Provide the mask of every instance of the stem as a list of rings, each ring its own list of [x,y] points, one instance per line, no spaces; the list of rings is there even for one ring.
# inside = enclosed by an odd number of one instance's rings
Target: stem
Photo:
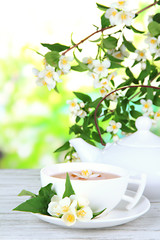
[[[157,4],[159,1],[156,1],[152,4],[151,4],[137,12],[136,14],[138,15],[140,13],[144,11]]]
[[[104,33],[102,32],[116,26],[114,24],[113,26],[109,26],[96,31],[91,34],[85,38],[81,40],[81,41],[69,48],[61,54],[64,55],[69,51],[78,46],[85,41],[94,35],[100,32]],[[159,1],[154,2],[153,4],[151,4],[137,12],[136,15],[137,15],[142,12],[157,4]]]
[[[100,129],[98,125],[97,118],[97,112],[100,105],[105,99],[113,93],[115,93],[115,92],[129,88],[142,87],[148,88],[159,89],[160,91],[160,87],[145,85],[133,85],[131,86],[126,86],[116,89],[109,93],[104,97],[101,99],[97,106],[95,110],[94,117],[95,125],[99,135],[100,139],[102,145],[104,146],[106,145],[103,141],[101,134]]]
[[[96,31],[97,32],[94,32],[85,38],[81,40],[81,41],[69,48],[64,52],[61,54],[64,55],[69,51],[74,48],[78,46],[82,43],[88,39],[92,36],[100,32],[104,32],[103,31],[111,28],[115,26],[108,26],[110,27],[106,27]]]
[[[136,97],[141,91],[138,92],[133,96],[128,100],[130,101]],[[160,71],[150,82],[150,83],[156,79],[160,74]]]

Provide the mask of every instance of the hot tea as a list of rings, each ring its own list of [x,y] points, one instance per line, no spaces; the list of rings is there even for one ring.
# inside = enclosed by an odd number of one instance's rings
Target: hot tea
[[[68,172],[69,176],[71,180],[103,180],[117,178],[121,176],[115,174],[103,172],[95,172],[97,171],[92,172],[91,170],[81,170],[83,171],[78,171]],[[65,179],[66,177],[66,173],[64,172],[62,173],[55,174],[50,176],[53,177],[57,177],[55,178]]]

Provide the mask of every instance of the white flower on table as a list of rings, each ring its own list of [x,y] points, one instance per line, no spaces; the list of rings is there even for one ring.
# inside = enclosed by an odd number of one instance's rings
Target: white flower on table
[[[87,206],[87,207],[82,208],[76,211],[76,215],[78,220],[82,222],[88,222],[93,217],[93,213],[90,207]]]
[[[96,177],[100,176],[100,174],[96,174],[91,171],[93,170],[87,169],[85,170],[83,170],[79,173],[73,173],[74,175],[78,177],[83,179],[87,179]]]
[[[146,58],[146,50],[145,49],[141,50],[136,49],[138,50],[135,51],[136,55],[136,60],[138,61],[147,59]]]
[[[85,57],[84,59],[83,57],[83,61],[82,59],[83,63],[87,64],[88,68],[91,69],[94,67],[93,62],[94,59],[91,57]]]
[[[146,100],[142,99],[141,98],[140,103],[143,105],[142,110],[145,114],[145,115],[149,115],[153,110],[152,105],[152,101],[150,99]]]
[[[59,201],[59,206],[61,214],[63,214],[71,211],[74,212],[75,210],[75,206],[76,208],[77,202],[75,200],[71,201],[72,200],[68,197],[66,197],[62,199]]]
[[[122,126],[123,125],[119,122],[115,122],[114,120],[112,120],[109,122],[109,126],[107,128],[107,132],[113,132],[115,135],[117,133]]]
[[[59,202],[60,198],[56,195],[54,195],[51,199],[51,201],[48,206],[48,210],[47,208],[48,213],[52,216],[57,216],[58,218],[61,214],[61,213],[59,205]]]
[[[63,72],[64,73],[68,73],[71,67],[70,64],[71,61],[73,61],[73,57],[69,56],[62,55],[59,60],[59,64],[58,62],[59,67]]]
[[[117,21],[117,17],[116,19],[118,11],[114,8],[110,8],[106,10],[105,15],[106,18],[109,19],[109,20],[111,24],[112,25],[116,25]]]
[[[158,42],[157,38],[149,36],[149,37],[145,39],[145,42],[149,45],[149,49],[151,54],[154,53],[156,53],[157,49]]]
[[[108,74],[108,68],[109,68],[111,63],[110,62],[109,60],[105,59],[104,61],[100,62],[99,60],[95,60],[93,61],[94,67],[93,71],[97,74],[98,74],[99,77],[106,77]]]
[[[75,212],[70,211],[70,212],[65,213],[62,217],[63,222],[68,226],[70,226],[74,224],[75,224],[76,220],[77,217]]]

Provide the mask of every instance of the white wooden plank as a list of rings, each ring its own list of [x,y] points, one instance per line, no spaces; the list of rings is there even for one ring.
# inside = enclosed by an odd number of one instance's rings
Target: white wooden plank
[[[31,239],[35,240],[39,240],[46,239],[44,240],[57,239],[57,240],[64,239],[93,239],[100,240],[104,239],[109,240],[133,240],[137,239],[148,240],[160,240],[160,203],[152,203],[151,208],[145,215],[129,223],[123,225],[110,228],[98,229],[94,229],[90,230],[62,228],[58,226],[44,222],[38,219],[30,213],[14,212],[11,210],[23,201],[29,198],[25,197],[18,197],[17,195],[24,187],[24,189],[32,191],[36,193],[40,187],[40,183],[39,170],[34,169],[30,170],[0,170],[0,240],[27,240]]]

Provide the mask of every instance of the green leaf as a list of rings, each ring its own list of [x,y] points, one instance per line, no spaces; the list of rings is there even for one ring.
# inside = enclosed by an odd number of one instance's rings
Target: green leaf
[[[111,36],[108,37],[104,39],[103,40],[103,47],[107,49],[112,49],[116,48],[118,40],[115,38]]]
[[[91,42],[97,42],[101,41],[101,38],[99,38],[95,40],[88,40]]]
[[[85,70],[83,71],[89,70],[89,69],[86,64],[85,64],[78,59],[75,54],[74,52],[73,54],[74,58],[77,62],[78,63],[79,63],[78,67],[80,68],[81,66],[81,69]]]
[[[154,21],[160,23],[160,13],[158,13],[154,15],[153,18]]]
[[[137,88],[135,87],[133,88],[129,88],[126,93],[126,97],[131,97],[137,90]]]
[[[153,100],[154,96],[153,94],[154,90],[153,88],[147,88],[147,93],[146,98],[152,100]]]
[[[54,51],[60,52],[65,50],[70,48],[68,47],[70,46],[63,45],[58,43],[52,44],[41,43],[41,45],[48,48],[49,50]]]
[[[92,100],[90,96],[86,94],[78,92],[73,92],[75,96],[81,100],[85,103],[87,102],[91,102]]]
[[[120,64],[115,62],[111,62],[111,64],[109,68],[109,69],[120,68],[124,68],[124,66]]]
[[[157,92],[154,97],[153,102],[154,105],[159,106],[160,106],[160,90],[158,91]]]
[[[97,132],[92,132],[92,138],[97,142],[101,143],[100,137]]]
[[[110,61],[115,62],[122,62],[123,60],[124,59],[119,59],[107,53],[106,52],[105,57],[107,56]]]
[[[74,125],[71,127],[70,126],[69,134],[71,134],[73,132],[76,134],[82,133],[82,130],[80,126],[76,124]]]
[[[106,209],[107,208],[104,209],[101,211],[94,213],[93,214],[92,220],[93,219],[103,213]]]
[[[71,66],[71,69],[75,71],[82,72],[87,71],[89,69],[84,69],[81,65],[77,65],[75,66]]]
[[[125,125],[127,124],[122,124],[121,130],[127,133],[129,133],[133,131],[127,126]]]
[[[72,38],[73,34],[72,32],[71,37],[71,41],[72,45],[76,45],[76,43],[74,42]],[[81,51],[82,53],[82,49],[80,49],[77,45],[76,47],[80,53]]]
[[[153,21],[149,23],[148,28],[149,31],[152,36],[155,37],[153,36],[158,36],[160,33],[160,24],[157,22]]]
[[[70,143],[68,141],[60,147],[55,150],[54,153],[64,151],[70,148]]]
[[[55,195],[55,191],[53,190],[52,189],[52,185],[51,183],[46,186],[41,188],[39,192],[39,195],[26,201],[19,205],[15,208],[12,210],[17,211],[22,211],[27,212],[38,213],[42,214],[49,215],[47,211],[48,205],[51,200],[51,198]]]
[[[126,40],[124,36],[123,35],[123,39],[125,47],[131,52],[135,52],[136,49],[132,43]]]
[[[102,121],[102,122],[106,121],[112,117],[113,113],[107,113],[109,114],[105,115]]]
[[[59,61],[60,55],[57,51],[53,51],[51,52],[47,52],[49,53],[45,54],[45,58],[48,64],[52,66],[57,67]]]
[[[97,6],[100,10],[105,11],[110,8],[103,5],[96,3]]]
[[[101,17],[101,27],[104,28],[109,26],[110,24],[109,18],[108,20],[105,16],[105,12]]]
[[[134,79],[134,76],[130,69],[127,67],[125,73],[126,71],[126,75],[130,77],[132,79]]]
[[[91,107],[96,108],[98,104],[102,99],[102,97],[97,98],[96,100],[92,101],[88,104],[88,107],[93,108]]]
[[[141,116],[142,116],[142,113],[138,111],[134,110],[133,110],[131,111],[130,112],[131,116],[136,119]]]
[[[70,178],[68,173],[66,173],[66,178],[65,187],[65,191],[62,198],[69,197],[72,195],[75,195],[75,193],[71,184]]]
[[[36,197],[37,195],[31,192],[26,190],[22,190],[18,195],[19,196],[27,196]]]
[[[144,32],[145,31],[141,31],[136,29],[132,26],[129,27],[136,33],[143,34]]]
[[[142,80],[144,80],[150,73],[151,66],[149,61],[147,59],[146,64],[146,69],[144,70],[142,70],[137,79]]]

